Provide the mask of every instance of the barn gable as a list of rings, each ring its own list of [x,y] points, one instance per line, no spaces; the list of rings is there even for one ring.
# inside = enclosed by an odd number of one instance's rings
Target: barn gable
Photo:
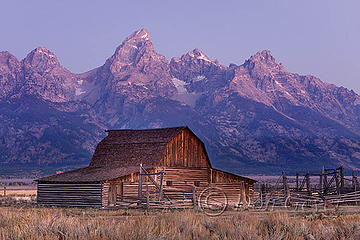
[[[188,128],[186,127],[183,129],[167,143],[164,156],[162,160],[161,166],[166,167],[186,167],[190,168],[192,167],[197,168],[202,167],[206,168],[210,168],[211,166],[205,147],[204,143]]]

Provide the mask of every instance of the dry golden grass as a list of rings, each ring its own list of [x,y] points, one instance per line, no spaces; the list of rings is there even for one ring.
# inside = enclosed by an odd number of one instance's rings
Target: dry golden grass
[[[37,190],[35,189],[8,189],[10,190],[6,190],[6,196],[35,196],[37,194]],[[0,193],[0,196],[4,196],[4,194],[3,189]]]
[[[36,196],[37,192],[36,185],[27,185],[23,186],[7,186],[6,189],[6,196],[17,196],[21,197],[28,196]],[[0,187],[0,197],[4,197],[4,186]]]
[[[38,208],[34,207],[26,208],[2,207],[0,211],[0,239],[7,239],[360,239],[360,215],[355,214],[341,215],[307,214],[308,215],[289,217],[288,213],[271,213],[259,215],[251,213],[237,212],[224,216],[212,218],[193,210],[179,211],[152,212],[121,210],[111,211],[88,209],[44,208]]]

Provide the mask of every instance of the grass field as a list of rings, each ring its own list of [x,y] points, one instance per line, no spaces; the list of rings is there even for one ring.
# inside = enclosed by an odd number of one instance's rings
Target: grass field
[[[332,239],[360,239],[360,208],[355,206],[326,209],[307,209],[303,211],[295,210],[278,210],[271,212],[258,210],[236,211],[227,210],[219,217],[210,217],[199,211],[193,210],[105,210],[74,208],[53,208],[39,207],[35,206],[36,192],[35,184],[24,186],[7,186],[6,197],[2,197],[2,189],[0,189],[0,240],[5,239],[255,239]]]
[[[0,199],[6,197],[11,197],[15,199],[24,199],[35,198],[37,193],[36,186],[34,185],[26,185],[24,186],[6,186],[6,190],[4,192],[4,186],[0,187]]]
[[[37,194],[37,190],[35,189],[31,189],[17,188],[19,189],[13,187],[6,189],[6,196],[35,196]],[[4,192],[2,188],[0,191],[0,197],[2,197],[4,196]]]
[[[327,239],[360,239],[360,215],[353,213],[343,214],[339,213],[311,213],[289,214],[285,212],[262,213],[244,212],[227,212],[224,216],[214,217],[209,217],[202,213],[193,210],[161,211],[126,210],[114,210],[110,211],[90,209],[61,208],[25,207],[16,208],[12,207],[0,207],[0,239],[7,239]]]

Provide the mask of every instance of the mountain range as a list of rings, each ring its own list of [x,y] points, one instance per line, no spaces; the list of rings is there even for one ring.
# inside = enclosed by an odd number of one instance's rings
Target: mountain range
[[[58,169],[85,165],[89,162],[96,145],[105,135],[104,129],[135,129],[180,126],[187,125],[204,141],[213,165],[218,168],[236,173],[247,174],[278,174],[282,169],[290,172],[301,170],[318,170],[323,167],[335,167],[341,165],[348,169],[359,170],[360,163],[360,96],[351,90],[326,83],[313,76],[290,73],[266,50],[258,52],[240,65],[232,64],[225,66],[209,58],[200,49],[195,49],[179,57],[174,57],[169,61],[155,50],[148,31],[142,28],[128,36],[102,66],[80,74],[72,73],[61,65],[55,55],[46,48],[38,47],[20,61],[7,51],[0,52],[0,166],[22,169],[30,168],[41,169],[51,168]]]

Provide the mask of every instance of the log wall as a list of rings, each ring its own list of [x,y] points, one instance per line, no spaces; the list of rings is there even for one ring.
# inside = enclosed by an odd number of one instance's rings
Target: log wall
[[[241,204],[246,204],[253,201],[253,183],[247,179],[217,170],[209,168],[162,167],[157,168],[147,169],[149,173],[164,171],[163,186],[164,194],[167,195],[175,201],[177,201],[179,197],[177,192],[183,191],[187,202],[193,201],[191,194],[186,194],[191,192],[195,187],[197,198],[206,187],[219,187],[227,196],[229,205],[234,206]],[[122,206],[135,206],[137,205],[139,173],[133,173],[133,174],[109,181],[105,182],[103,185],[103,192],[102,199],[103,207]],[[149,192],[156,198],[154,194],[158,190],[153,183],[149,180],[147,176],[143,176],[142,196],[146,197],[146,185]],[[160,185],[159,176],[152,176],[159,185]],[[118,191],[120,187],[122,191]]]
[[[214,169],[210,169],[210,174],[211,174],[210,178],[212,183],[235,183],[241,181],[248,182],[250,181],[246,178],[225,172],[218,170]]]
[[[171,168],[167,167],[169,168],[164,168],[165,172],[164,181],[164,190],[178,190],[191,191],[194,186],[196,189],[196,195],[198,196],[205,188],[212,187],[216,187],[222,190],[226,194],[228,201],[229,205],[234,206],[241,204],[245,204],[253,202],[253,183],[247,179],[231,174],[210,168]],[[165,181],[171,181],[173,186],[167,186]],[[196,181],[199,185],[195,185]],[[161,169],[160,167],[158,171]]]
[[[101,207],[102,201],[102,184],[100,183],[61,183],[37,183],[37,202],[39,205],[56,206],[79,207]]]
[[[165,173],[164,178],[164,189],[169,190],[182,190],[191,191],[193,185],[198,187],[207,185],[209,182],[209,168],[174,168],[168,167],[164,169]]]

